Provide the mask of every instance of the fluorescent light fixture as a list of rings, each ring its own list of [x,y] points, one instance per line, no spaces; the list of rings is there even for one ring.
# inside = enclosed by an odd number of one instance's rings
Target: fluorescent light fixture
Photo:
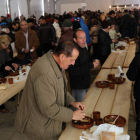
[[[18,6],[19,18],[21,16],[21,12],[19,6],[18,4]]]
[[[44,15],[44,0],[42,0],[42,5],[43,17]]]

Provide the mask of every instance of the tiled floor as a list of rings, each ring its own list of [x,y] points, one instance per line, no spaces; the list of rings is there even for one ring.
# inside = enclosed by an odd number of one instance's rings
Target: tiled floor
[[[10,112],[8,113],[0,113],[0,140],[28,140],[25,136],[17,132],[15,128],[14,127],[14,122],[16,114],[17,96],[15,101],[7,101],[5,104],[6,108],[9,109]],[[128,133],[130,136],[131,137],[130,140],[136,140],[135,131],[136,126],[136,122],[134,120],[133,115],[132,108],[130,108],[129,123],[129,131]],[[97,69],[91,71],[91,83],[92,83],[99,71],[98,67]]]

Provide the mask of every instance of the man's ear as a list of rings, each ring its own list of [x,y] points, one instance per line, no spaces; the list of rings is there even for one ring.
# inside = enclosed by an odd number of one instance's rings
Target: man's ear
[[[74,42],[76,42],[76,38],[73,38]]]
[[[59,57],[60,61],[62,61],[64,59],[65,55],[64,54],[60,54]]]

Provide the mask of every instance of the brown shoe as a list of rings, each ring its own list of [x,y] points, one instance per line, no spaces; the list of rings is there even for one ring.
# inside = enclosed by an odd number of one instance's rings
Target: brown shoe
[[[8,109],[4,108],[5,109],[1,109],[0,112],[4,113],[8,113],[10,111]]]

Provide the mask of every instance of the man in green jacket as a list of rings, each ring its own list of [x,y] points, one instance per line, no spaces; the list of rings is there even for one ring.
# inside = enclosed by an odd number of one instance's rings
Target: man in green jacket
[[[79,54],[79,52],[76,45],[69,41],[67,41],[60,44],[54,52],[50,51],[46,54],[37,60],[35,64],[32,67],[29,73],[25,87],[22,96],[16,118],[15,122],[15,126],[18,131],[26,135],[29,139],[34,140],[57,140],[61,134],[66,122],[70,122],[72,119],[77,120],[81,120],[85,117],[85,113],[83,111],[85,108],[85,106],[79,102],[75,102],[73,98],[67,91],[67,82],[64,70],[68,68],[70,65],[74,65],[75,61]],[[68,106],[72,106],[79,109],[73,112]]]

